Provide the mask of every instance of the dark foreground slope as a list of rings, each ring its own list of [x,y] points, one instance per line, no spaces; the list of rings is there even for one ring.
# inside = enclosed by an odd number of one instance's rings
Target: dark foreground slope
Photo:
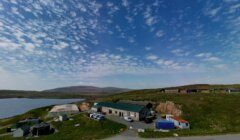
[[[145,133],[139,134],[143,137],[156,137],[173,136],[173,133],[177,133],[181,136],[185,135],[206,135],[215,134],[236,133],[240,133],[240,107],[239,109],[240,103],[240,98],[239,94],[230,95],[224,94],[171,94],[159,93],[158,90],[141,90],[137,91],[133,91],[121,94],[113,95],[103,99],[105,100],[112,101],[116,101],[124,99],[125,100],[153,101],[157,103],[159,102],[172,101],[177,104],[181,105],[183,113],[182,117],[190,122],[191,128],[190,130],[185,130],[167,133],[162,133],[150,131]]]

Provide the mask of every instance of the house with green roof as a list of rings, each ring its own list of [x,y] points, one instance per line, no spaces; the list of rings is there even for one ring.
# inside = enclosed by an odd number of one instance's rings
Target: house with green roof
[[[134,120],[137,121],[145,119],[150,113],[150,109],[143,105],[133,104],[119,102],[115,103],[111,102],[97,102],[99,103],[94,103],[94,107],[93,105],[92,110],[97,112],[101,112],[107,115],[113,115],[121,117],[129,116],[130,117]]]

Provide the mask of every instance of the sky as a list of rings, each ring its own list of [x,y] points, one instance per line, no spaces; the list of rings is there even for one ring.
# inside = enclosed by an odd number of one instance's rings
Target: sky
[[[240,83],[240,0],[0,0],[0,89],[39,90],[49,89],[57,87],[79,85],[90,85],[104,87],[112,86],[137,89],[152,88],[190,84],[204,83],[215,84],[225,84]]]

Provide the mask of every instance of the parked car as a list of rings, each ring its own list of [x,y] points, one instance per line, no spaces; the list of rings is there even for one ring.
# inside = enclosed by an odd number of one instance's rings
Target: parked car
[[[91,118],[96,118],[94,117],[98,114],[94,113],[92,113],[88,116]]]
[[[146,123],[152,123],[154,118],[153,116],[149,116],[145,118],[144,121]]]
[[[104,116],[100,116],[95,119],[99,121],[104,120]]]
[[[129,122],[133,122],[133,119],[131,117],[127,116],[125,116],[124,119],[125,120]]]
[[[105,118],[104,115],[95,113],[93,113],[88,116],[91,118],[99,121],[104,119]]]

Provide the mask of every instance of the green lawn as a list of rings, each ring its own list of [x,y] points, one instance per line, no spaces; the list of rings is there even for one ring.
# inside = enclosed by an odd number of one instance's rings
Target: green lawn
[[[125,125],[110,121],[111,120],[97,121],[89,118],[84,114],[80,114],[73,117],[73,120],[71,120],[63,122],[52,122],[52,124],[59,132],[50,135],[44,136],[42,136],[38,138],[33,138],[31,139],[48,140],[85,140],[100,139],[112,136],[117,134],[127,128],[126,127]],[[6,137],[1,137],[0,139],[7,140],[9,140],[13,138],[10,136],[4,136]],[[75,128],[74,124],[80,124],[80,126]],[[24,138],[20,138],[16,140],[21,140]]]
[[[100,121],[96,121],[87,117],[86,115],[82,114],[78,115],[73,117],[74,120],[72,121],[70,120],[63,123],[59,122],[54,122],[53,124],[59,131],[58,133],[44,137],[40,138],[42,139],[51,140],[69,140],[67,139],[76,140],[83,140],[100,139],[108,137],[114,135],[118,134],[121,131],[127,128],[125,127],[127,126],[108,120]],[[79,127],[75,127],[74,124],[78,124],[79,122],[80,126]]]
[[[169,94],[159,93],[158,90],[142,90],[138,91],[133,91],[128,93],[109,96],[110,97],[103,99],[109,101],[116,101],[124,99],[127,100],[135,100],[161,102],[169,101],[173,101],[174,103],[182,105],[183,116],[181,117],[189,121],[191,126],[191,130],[180,130],[175,132],[183,136],[196,135],[206,135],[217,134],[236,133],[240,133],[240,95],[212,94],[194,94],[190,95],[185,94],[179,95],[181,94]],[[144,134],[141,133],[140,136],[145,137],[161,137],[172,136],[173,131],[168,134],[164,134],[160,132],[155,132],[149,131]]]

